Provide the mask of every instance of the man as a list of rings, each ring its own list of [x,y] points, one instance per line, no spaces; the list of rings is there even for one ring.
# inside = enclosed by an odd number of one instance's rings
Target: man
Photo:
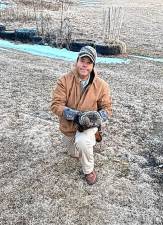
[[[77,61],[73,70],[67,74],[62,76],[57,82],[57,85],[53,92],[53,97],[51,107],[52,112],[58,116],[60,121],[60,129],[64,136],[64,142],[66,146],[69,150],[71,156],[79,159],[82,167],[83,172],[85,175],[86,182],[91,185],[95,183],[97,179],[95,170],[94,169],[94,162],[93,147],[96,143],[96,138],[102,124],[106,122],[112,113],[110,90],[107,83],[98,76],[95,71],[94,68],[96,61],[97,54],[95,49],[90,46],[86,46],[80,49],[77,59]]]

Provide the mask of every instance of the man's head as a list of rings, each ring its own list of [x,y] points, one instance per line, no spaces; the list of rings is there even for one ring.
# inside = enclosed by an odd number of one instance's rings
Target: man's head
[[[89,46],[86,46],[82,47],[78,55],[79,58],[86,56],[90,58],[94,66],[96,62],[96,60],[97,54],[95,49],[93,47]]]
[[[93,47],[89,46],[85,46],[83,47],[82,47],[78,55],[77,62],[77,64],[76,64],[78,72],[82,80],[83,79],[87,79],[88,75],[90,74],[93,69],[96,62],[96,59],[97,55],[96,51]]]

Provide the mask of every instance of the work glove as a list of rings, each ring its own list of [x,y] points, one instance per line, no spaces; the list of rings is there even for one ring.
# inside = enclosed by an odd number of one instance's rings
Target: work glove
[[[103,109],[99,110],[98,112],[100,115],[103,123],[107,122],[109,118],[108,115],[108,113]]]
[[[65,119],[74,121],[74,120],[80,112],[80,111],[72,109],[68,107],[65,107],[63,113],[63,115]]]
[[[96,111],[88,111],[86,112],[80,112],[75,116],[74,121],[78,126],[78,130],[81,132],[83,132],[83,131],[88,129],[94,127],[100,128],[102,120],[100,114]]]

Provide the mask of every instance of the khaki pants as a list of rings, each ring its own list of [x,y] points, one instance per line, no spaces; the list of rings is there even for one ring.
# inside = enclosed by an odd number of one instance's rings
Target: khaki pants
[[[75,135],[76,136],[71,137],[65,136],[63,138],[63,142],[64,146],[68,149],[68,153],[73,157],[79,157],[82,167],[84,174],[88,174],[92,172],[94,168],[94,160],[93,147],[96,143],[95,136],[96,131],[97,133],[97,128],[91,128],[81,132],[77,131]]]

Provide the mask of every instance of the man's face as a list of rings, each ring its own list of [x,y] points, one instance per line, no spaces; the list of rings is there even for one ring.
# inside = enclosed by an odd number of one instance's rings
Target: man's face
[[[81,79],[87,79],[88,76],[91,72],[93,68],[93,64],[90,58],[86,56],[79,58],[76,65],[77,69],[78,72]]]

